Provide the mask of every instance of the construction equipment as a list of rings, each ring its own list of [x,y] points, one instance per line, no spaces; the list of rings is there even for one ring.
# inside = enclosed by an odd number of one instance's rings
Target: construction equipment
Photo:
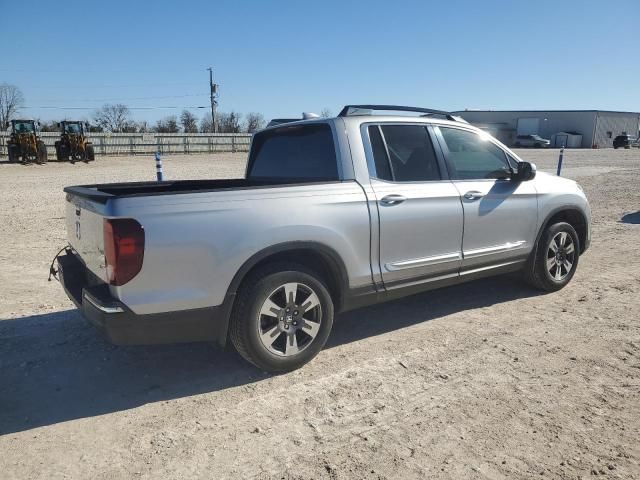
[[[58,124],[61,130],[61,139],[55,142],[57,161],[69,161],[73,163],[80,161],[87,163],[95,160],[94,146],[87,139],[86,134],[88,130],[87,126],[84,122],[78,121],[63,121]]]
[[[45,144],[38,136],[35,121],[30,119],[23,120],[11,120],[11,135],[8,142],[8,154],[10,163],[15,163],[19,162],[25,164],[34,163],[43,164],[47,162],[47,152]]]

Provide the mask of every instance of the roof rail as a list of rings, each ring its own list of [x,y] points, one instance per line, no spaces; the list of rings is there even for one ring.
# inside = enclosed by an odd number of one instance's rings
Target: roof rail
[[[278,119],[273,119],[268,123],[266,127],[269,127],[283,124],[288,123],[297,122],[303,120],[300,118],[291,119],[289,118],[276,118]]]
[[[409,112],[422,113],[422,116],[441,116],[450,121],[461,121],[462,119],[453,115],[449,112],[438,110],[417,107],[413,107],[392,105],[346,105],[338,115],[340,117],[344,117],[353,115],[357,115],[359,114],[351,111],[352,110],[369,110],[392,111],[404,111]]]

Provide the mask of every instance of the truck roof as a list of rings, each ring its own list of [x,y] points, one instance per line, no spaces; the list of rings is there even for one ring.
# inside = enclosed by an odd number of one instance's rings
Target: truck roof
[[[374,117],[376,121],[391,122],[417,122],[425,123],[442,122],[454,124],[464,124],[469,125],[467,121],[460,117],[445,111],[419,107],[415,107],[392,105],[360,104],[358,105],[346,105],[336,117],[303,119],[275,119],[270,122],[265,129],[270,129],[285,126],[323,122],[340,118],[347,122],[363,123],[370,120]],[[375,111],[388,112],[392,112],[393,114],[380,115],[374,113]],[[404,112],[413,113],[419,115],[399,115],[395,112]]]

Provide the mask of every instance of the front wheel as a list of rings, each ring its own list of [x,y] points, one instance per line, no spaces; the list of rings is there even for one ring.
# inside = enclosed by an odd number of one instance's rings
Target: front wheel
[[[41,141],[37,141],[37,163],[39,164],[43,164],[47,163],[48,158],[47,155],[47,151],[45,143]]]
[[[85,163],[87,163],[95,160],[95,156],[94,147],[91,145],[87,145],[86,148],[86,158]]]
[[[536,249],[525,268],[526,278],[531,285],[538,289],[551,292],[559,290],[568,284],[575,273],[578,264],[580,247],[579,238],[574,228],[566,222],[560,222],[549,226],[542,235]]]
[[[230,338],[239,353],[248,361],[263,370],[271,372],[284,372],[297,369],[315,357],[325,344],[332,328],[334,312],[333,302],[326,286],[318,276],[304,267],[293,264],[270,266],[253,273],[241,286],[230,322]]]
[[[18,150],[16,146],[12,144],[8,145],[8,159],[9,163],[17,163],[19,159],[19,154]]]

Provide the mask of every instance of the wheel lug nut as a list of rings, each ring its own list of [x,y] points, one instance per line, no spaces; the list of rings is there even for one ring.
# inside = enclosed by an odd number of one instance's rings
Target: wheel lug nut
[[[294,315],[298,315],[299,312],[297,310],[293,312]]]

